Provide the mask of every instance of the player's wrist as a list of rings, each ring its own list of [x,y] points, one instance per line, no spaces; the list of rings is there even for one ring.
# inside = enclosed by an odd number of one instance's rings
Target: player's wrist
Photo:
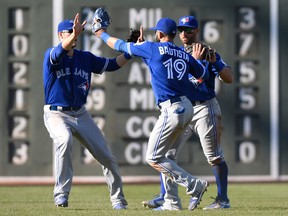
[[[107,42],[110,37],[111,36],[107,33],[106,32],[102,32],[100,36],[99,36],[106,44]]]
[[[222,69],[226,66],[224,64],[218,61],[217,61],[213,63],[212,62],[213,67],[219,72],[223,70]]]
[[[124,55],[124,57],[128,60],[130,60],[132,57],[130,54],[125,52]]]

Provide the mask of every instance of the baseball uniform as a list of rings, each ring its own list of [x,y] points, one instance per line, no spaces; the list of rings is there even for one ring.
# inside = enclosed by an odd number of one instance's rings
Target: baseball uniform
[[[197,62],[193,57],[182,50],[171,41],[132,43],[127,43],[119,39],[112,46],[109,42],[110,36],[106,33],[102,33],[100,37],[111,47],[119,51],[125,52],[135,56],[141,57],[150,69],[152,89],[154,93],[155,99],[161,113],[150,135],[146,156],[146,160],[152,167],[170,178],[178,184],[186,188],[187,194],[195,197],[200,202],[202,196],[208,185],[207,181],[196,178],[179,166],[175,161],[164,156],[171,148],[176,140],[183,132],[191,120],[193,115],[193,106],[188,98],[191,93],[188,89],[189,87],[188,73],[192,73],[194,77],[205,79],[208,75],[202,65]],[[161,18],[158,22],[156,27],[151,29],[162,32],[166,34],[176,34],[177,29],[174,21],[168,18]]]
[[[215,89],[215,78],[220,76],[219,72],[223,73],[223,68],[227,69],[229,66],[225,64],[220,55],[216,52],[216,62],[212,64],[203,59],[201,62],[209,73],[209,78],[203,82],[194,77],[190,77],[191,84],[189,89],[192,93],[190,99],[194,108],[194,115],[185,132],[176,141],[173,148],[168,152],[166,156],[176,161],[177,154],[184,144],[193,134],[197,134],[200,140],[205,157],[206,156],[208,163],[212,166],[216,181],[218,191],[216,199],[214,203],[204,209],[230,208],[229,200],[227,194],[227,181],[228,169],[224,159],[223,152],[220,146],[221,126],[221,112],[220,107],[216,98]],[[158,196],[152,200],[142,201],[143,205],[153,208],[163,205],[163,208],[181,208],[181,201],[178,195],[178,189],[177,185],[172,183],[172,181],[163,175],[161,176],[161,190],[159,196]],[[179,18],[179,23],[177,27],[180,32],[179,36],[186,49],[193,43],[195,43],[197,39],[198,29],[198,22],[194,16],[184,16]],[[195,202],[192,198],[188,207],[189,210],[193,210],[196,207]],[[232,80],[223,80],[226,82],[232,82]],[[224,73],[231,73],[230,68],[229,70]]]
[[[91,73],[101,74],[105,71],[114,71],[120,68],[115,59],[110,59],[96,56],[89,52],[73,49],[73,56],[68,56],[68,51],[63,48],[61,42],[58,46],[50,48],[45,53],[43,64],[43,77],[45,98],[44,115],[44,123],[53,141],[55,148],[55,175],[54,200],[56,206],[68,207],[68,200],[72,184],[73,173],[72,160],[72,153],[73,137],[77,138],[84,147],[88,149],[93,156],[101,165],[110,193],[110,198],[113,208],[121,207],[126,208],[127,202],[124,197],[122,186],[122,181],[116,161],[111,152],[102,133],[84,106],[87,98],[91,83]],[[73,21],[65,20],[58,25],[58,32],[71,30],[73,25]]]
[[[194,77],[190,77],[191,85],[190,85],[191,97],[189,98],[192,102],[194,110],[194,114],[192,119],[185,131],[176,141],[172,149],[168,152],[166,156],[177,161],[177,153],[181,150],[188,139],[194,134],[198,136],[205,156],[207,159],[208,163],[214,166],[221,163],[224,158],[223,152],[220,146],[221,126],[221,110],[215,95],[215,79],[218,75],[218,73],[214,67],[210,63],[205,60],[201,60],[209,72],[209,79],[204,82],[200,83]],[[164,207],[169,209],[169,206],[182,206],[181,201],[178,195],[178,189],[176,184],[162,175],[162,180],[167,182],[163,186],[165,187],[166,193],[164,197]],[[227,66],[223,61],[217,52],[217,61],[221,61],[223,65]]]

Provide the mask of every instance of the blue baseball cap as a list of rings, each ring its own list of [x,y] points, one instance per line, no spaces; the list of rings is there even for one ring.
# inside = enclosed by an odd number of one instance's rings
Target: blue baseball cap
[[[61,22],[58,24],[58,33],[65,30],[69,30],[68,31],[73,29],[74,22],[72,21],[74,20],[65,20]]]
[[[197,19],[193,16],[183,16],[179,18],[179,22],[177,27],[185,27],[194,28],[198,28],[198,23]]]
[[[156,27],[150,28],[150,30],[157,30],[162,32],[166,34],[176,34],[177,30],[177,25],[175,21],[169,18],[164,18],[160,19],[157,23]]]

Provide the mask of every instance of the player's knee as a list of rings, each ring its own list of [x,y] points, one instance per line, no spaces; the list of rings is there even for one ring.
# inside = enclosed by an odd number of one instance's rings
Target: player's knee
[[[156,163],[155,161],[150,158],[147,158],[146,156],[146,161],[149,165],[153,167]]]
[[[149,165],[158,171],[161,172],[162,170],[158,163],[154,162],[149,161],[151,162],[149,162],[147,161]]]
[[[208,163],[212,166],[215,166],[219,164],[223,161],[223,158],[219,157],[218,158],[208,159]]]
[[[60,148],[64,149],[66,148],[70,148],[68,147],[72,146],[72,144],[73,138],[71,134],[67,132],[63,132],[61,135],[54,139],[59,149]]]
[[[154,159],[148,156],[146,156],[146,161],[150,166],[154,167],[157,163],[158,162]]]
[[[161,162],[161,158],[158,158],[158,159],[147,156],[146,157],[146,162],[152,167],[158,171],[161,172],[163,171],[160,165],[159,165]]]

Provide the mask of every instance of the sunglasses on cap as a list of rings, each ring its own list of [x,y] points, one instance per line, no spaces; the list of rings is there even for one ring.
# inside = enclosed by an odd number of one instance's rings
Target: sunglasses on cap
[[[181,34],[184,30],[185,33],[190,34],[194,32],[195,28],[185,27],[178,27],[178,30]]]
[[[69,34],[73,33],[73,29],[69,29],[71,30],[66,30],[60,31],[63,33],[71,33]],[[85,29],[84,27],[82,31],[86,30]]]
[[[73,31],[73,29],[69,29],[71,30],[66,30],[60,31],[63,33],[70,33],[70,35]]]

